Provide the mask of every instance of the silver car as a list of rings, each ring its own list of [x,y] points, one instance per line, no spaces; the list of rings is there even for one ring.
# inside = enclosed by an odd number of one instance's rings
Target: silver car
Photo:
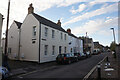
[[[9,72],[7,68],[0,66],[0,79],[2,76],[2,79],[8,78],[9,74]]]

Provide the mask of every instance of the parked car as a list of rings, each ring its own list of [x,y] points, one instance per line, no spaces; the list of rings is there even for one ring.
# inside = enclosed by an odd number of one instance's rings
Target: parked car
[[[77,61],[81,59],[81,57],[80,53],[74,53],[74,55],[77,59],[76,58]]]
[[[100,50],[94,50],[93,53],[93,55],[97,55],[101,53]]]
[[[58,63],[62,63],[65,64],[63,63],[67,64],[65,63],[69,64],[73,62],[77,61],[77,57],[75,56],[73,55],[75,54],[69,53],[61,53],[63,54],[59,54],[56,58],[56,62]]]
[[[9,72],[7,68],[3,67],[0,66],[0,76],[2,76],[2,79],[5,79],[9,77]]]
[[[86,58],[91,57],[91,55],[89,51],[85,52],[85,54]]]
[[[81,57],[81,59],[85,59],[86,58],[86,54],[84,53],[80,53]]]

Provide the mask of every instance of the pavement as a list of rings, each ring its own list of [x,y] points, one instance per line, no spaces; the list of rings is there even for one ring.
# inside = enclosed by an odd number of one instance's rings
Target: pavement
[[[112,53],[109,53],[108,56],[108,61],[107,58],[103,60],[100,64],[101,74],[101,79],[109,80],[112,79],[116,79],[114,80],[118,79],[116,80],[120,79],[118,77],[118,64],[117,59],[115,59]],[[98,70],[97,65],[96,67],[89,77],[90,78],[94,80],[98,79]]]
[[[24,74],[38,70],[44,69],[50,67],[54,65],[57,65],[55,61],[44,63],[40,64],[36,62],[23,61],[15,60],[8,60],[8,63],[11,70],[10,72],[10,76],[8,77],[12,77],[17,76],[23,74]]]

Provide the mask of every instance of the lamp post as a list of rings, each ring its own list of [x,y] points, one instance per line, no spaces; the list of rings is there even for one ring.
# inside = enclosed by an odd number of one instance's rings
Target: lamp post
[[[113,34],[114,40],[115,48],[116,50],[116,44],[115,33],[114,28],[111,28],[109,29],[113,30]],[[116,51],[115,49],[114,58],[116,58]]]
[[[6,55],[7,53],[7,48],[8,44],[7,46],[8,38],[8,29],[9,21],[9,17],[10,5],[10,0],[9,0],[8,5],[8,6],[7,19],[6,29],[6,33],[5,36],[6,34],[5,45],[5,51],[4,51]]]

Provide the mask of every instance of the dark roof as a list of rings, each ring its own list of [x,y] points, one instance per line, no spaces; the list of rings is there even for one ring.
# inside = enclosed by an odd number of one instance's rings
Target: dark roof
[[[67,34],[75,38],[79,38],[78,37],[71,33],[69,33]]]
[[[32,13],[35,18],[41,23],[55,29],[62,31],[67,33],[62,27],[51,21],[45,18],[40,16],[40,15],[33,13]]]
[[[14,20],[14,21],[17,25],[19,30],[21,27],[22,23]]]

